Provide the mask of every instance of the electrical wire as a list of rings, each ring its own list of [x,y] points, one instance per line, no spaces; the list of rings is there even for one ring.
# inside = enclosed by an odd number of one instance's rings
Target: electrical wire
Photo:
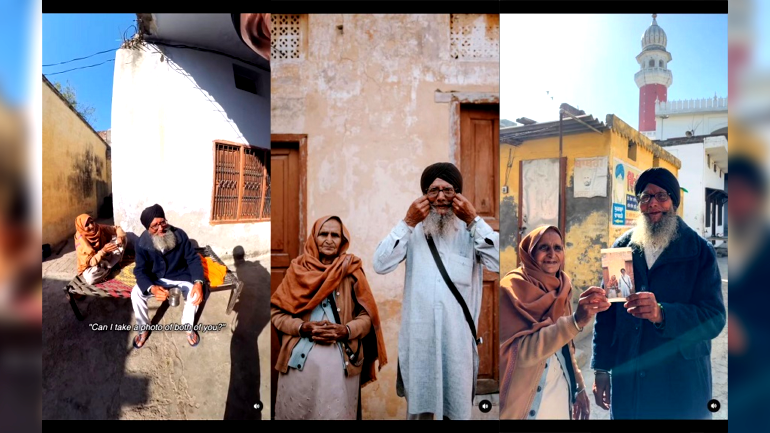
[[[80,67],[70,69],[58,72],[53,73],[45,74],[46,76],[50,76],[64,73],[74,71],[76,70],[89,68],[101,65],[110,62],[114,61],[116,59],[109,59],[103,62],[91,65]]]
[[[47,64],[41,65],[44,67],[55,66],[70,63],[75,61],[82,60],[101,54],[102,54],[110,52],[115,51],[119,48],[114,48],[112,49],[106,50],[95,53],[88,56],[76,58],[70,60],[57,63]]]

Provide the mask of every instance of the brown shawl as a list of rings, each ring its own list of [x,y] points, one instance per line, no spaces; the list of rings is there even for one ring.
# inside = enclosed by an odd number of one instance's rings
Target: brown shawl
[[[83,273],[89,266],[90,261],[99,251],[104,245],[110,241],[112,236],[116,234],[116,230],[112,227],[98,224],[94,221],[94,230],[88,231],[85,226],[87,222],[91,217],[87,214],[81,214],[76,219],[75,225],[76,227],[76,233],[74,237],[78,262],[78,275]]]
[[[551,226],[542,226],[535,229],[521,241],[518,252],[522,265],[509,273],[512,284],[511,288],[500,287],[500,309],[501,325],[500,334],[501,372],[500,405],[505,408],[505,400],[512,384],[510,383],[518,355],[518,345],[522,337],[535,333],[542,328],[553,324],[568,311],[570,307],[572,288],[570,279],[563,271],[564,263],[562,262],[559,273],[559,278],[543,271],[533,257],[534,249],[545,232],[550,229],[555,231],[563,241],[563,237],[558,228]]]
[[[305,244],[303,254],[295,258],[291,263],[284,278],[271,298],[271,305],[296,316],[312,310],[332,293],[347,275],[352,275],[358,282],[355,294],[356,300],[367,312],[371,319],[373,331],[366,335],[362,341],[365,357],[361,381],[361,387],[377,379],[375,373],[387,364],[387,358],[377,306],[362,267],[362,259],[345,253],[350,246],[349,233],[339,217],[333,216],[326,216],[319,219],[314,223],[312,231]],[[320,261],[316,238],[323,224],[331,218],[338,219],[342,227],[343,237],[337,258],[328,266]],[[343,275],[343,263],[346,256],[351,258],[346,271]],[[379,359],[379,369],[375,369],[374,361]]]

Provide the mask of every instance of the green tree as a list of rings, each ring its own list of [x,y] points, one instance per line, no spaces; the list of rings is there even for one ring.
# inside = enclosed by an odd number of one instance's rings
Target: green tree
[[[59,82],[54,82],[54,86],[75,109],[91,126],[96,121],[95,112],[95,108],[92,106],[78,101],[75,89],[71,85],[68,80],[64,86]]]

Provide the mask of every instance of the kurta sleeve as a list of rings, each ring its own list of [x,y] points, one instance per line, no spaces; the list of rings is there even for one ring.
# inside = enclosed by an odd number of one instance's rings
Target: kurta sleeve
[[[402,220],[393,228],[386,238],[381,241],[376,250],[373,262],[373,269],[379,274],[386,274],[392,272],[406,258],[408,242],[414,229],[410,227]]]
[[[474,243],[474,248],[482,263],[490,272],[499,272],[499,233],[496,232],[482,219],[478,221],[473,229]]]

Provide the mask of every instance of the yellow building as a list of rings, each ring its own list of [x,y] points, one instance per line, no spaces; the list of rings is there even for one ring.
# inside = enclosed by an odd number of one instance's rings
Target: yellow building
[[[105,198],[111,194],[111,180],[110,147],[100,136],[65,99],[43,75],[43,186],[43,224],[42,243],[54,245],[65,240],[75,232],[75,219],[79,214],[87,213],[95,217]]]
[[[518,244],[521,238],[540,225],[549,224],[558,226],[565,235],[565,271],[573,280],[575,302],[580,293],[591,285],[600,285],[602,272],[600,249],[610,247],[615,239],[632,227],[639,212],[633,190],[636,179],[643,170],[657,166],[664,167],[677,176],[682,163],[675,157],[614,115],[608,115],[604,123],[563,103],[565,112],[561,127],[562,132],[560,145],[560,121],[556,121],[504,128],[500,129],[501,199],[500,213],[501,257],[501,277],[518,266]],[[677,213],[683,209],[685,193]]]

